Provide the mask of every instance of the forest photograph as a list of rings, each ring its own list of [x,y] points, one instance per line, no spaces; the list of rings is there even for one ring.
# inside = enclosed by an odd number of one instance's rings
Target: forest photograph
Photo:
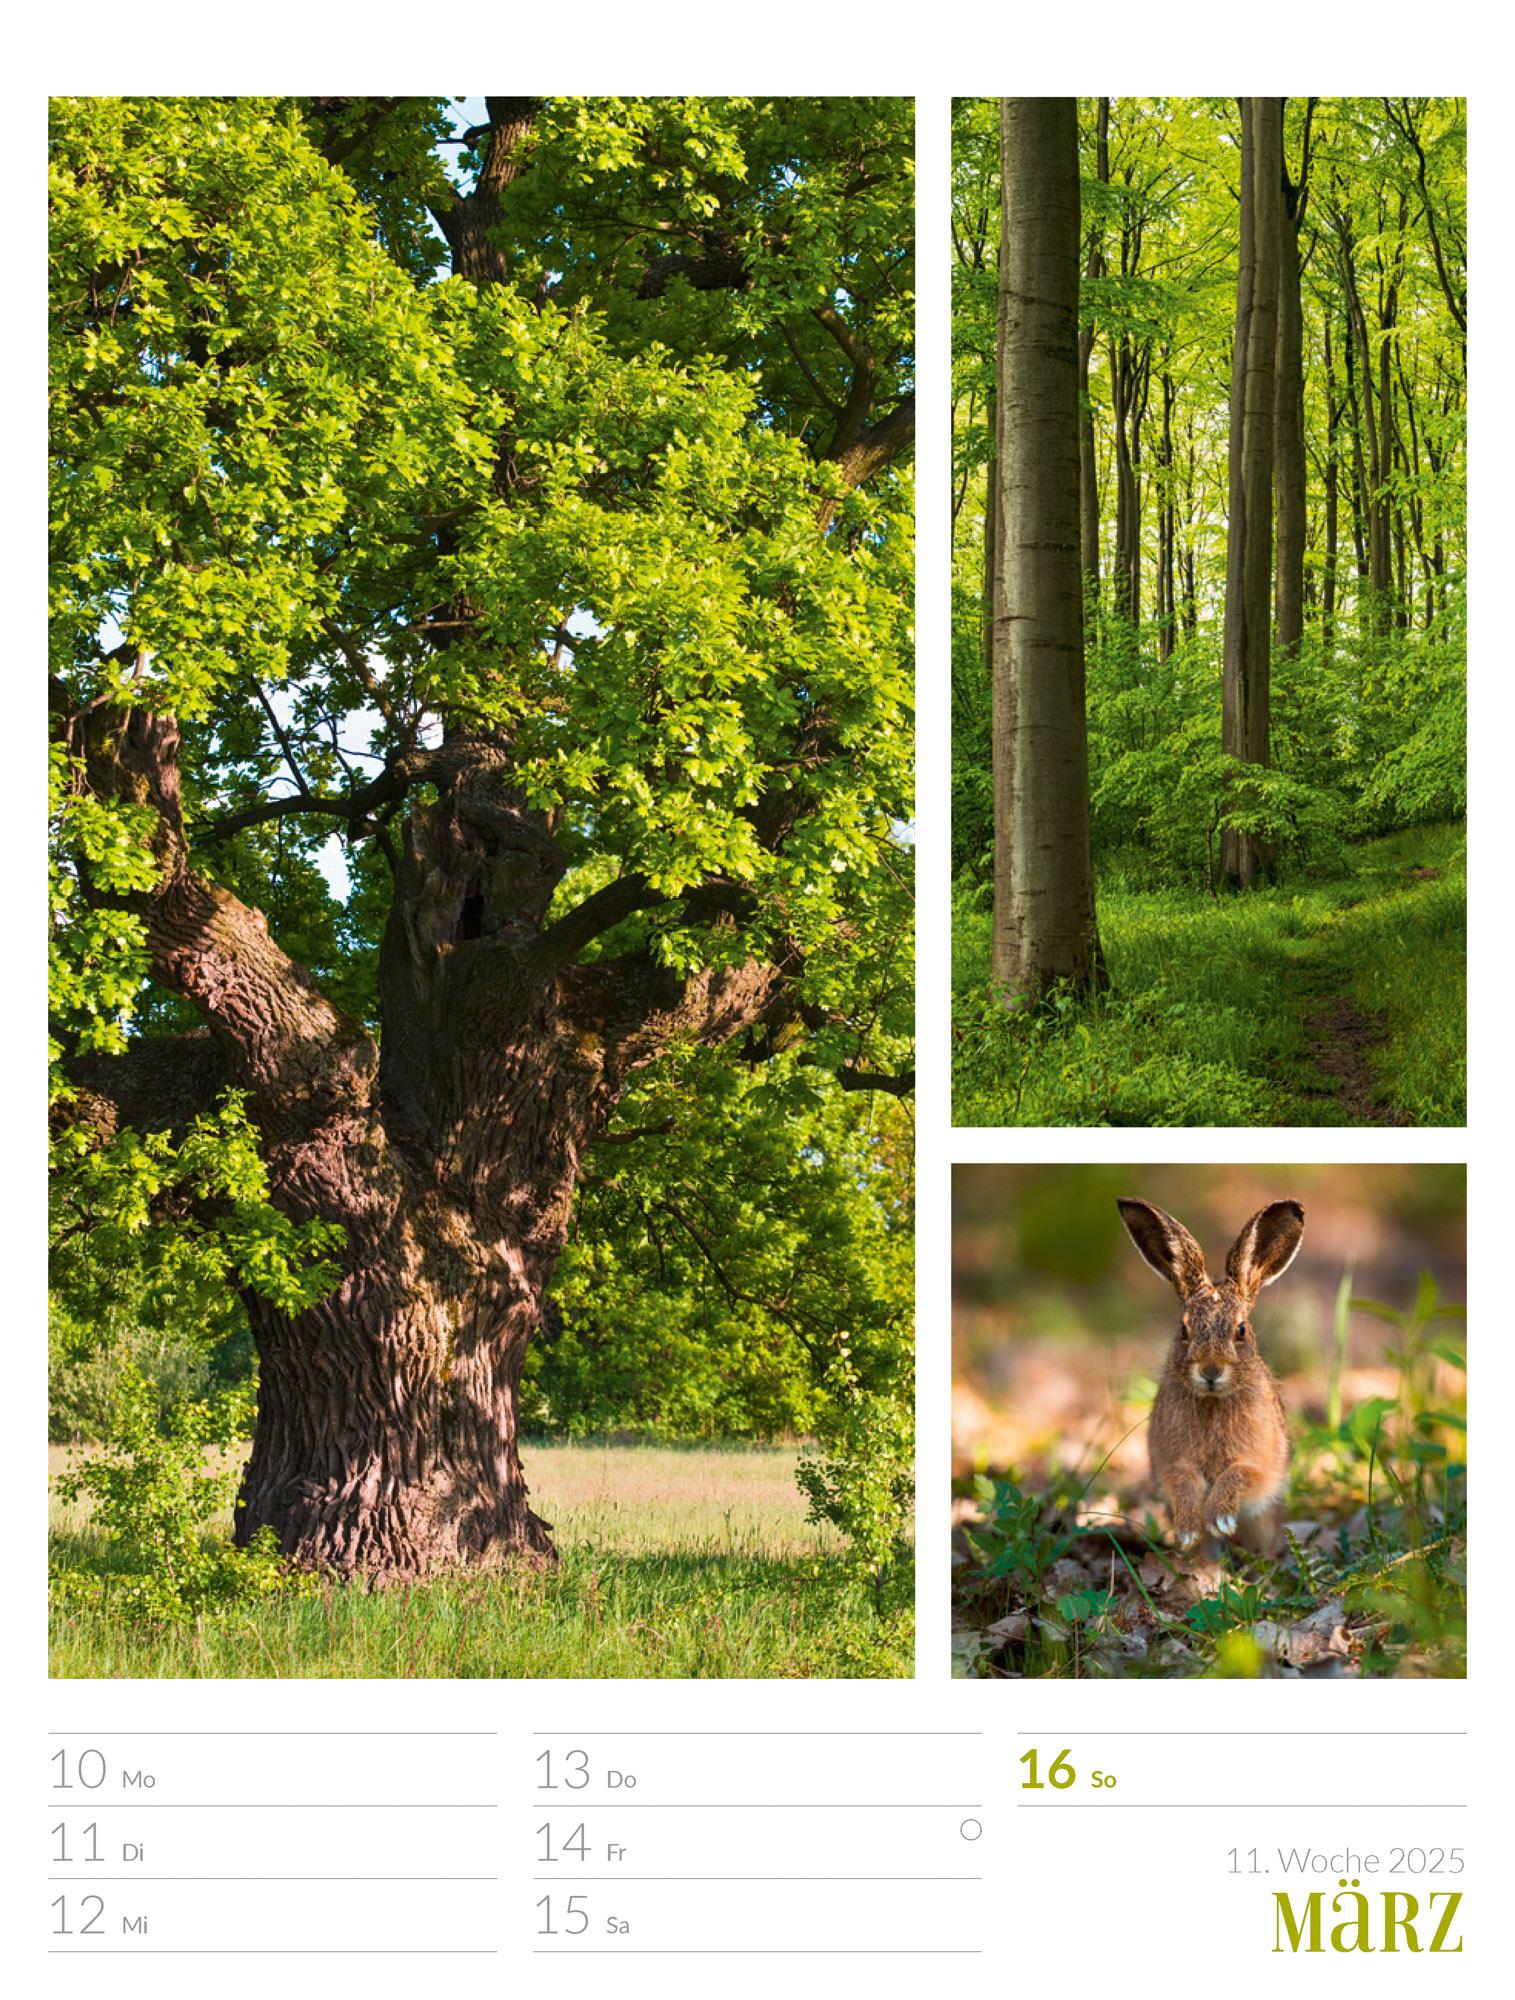
[[[1452,1164],[958,1165],[953,1169],[952,1646],[954,1673],[971,1678],[1457,1679],[1467,1673],[1467,1471],[1466,1169]]]
[[[964,98],[953,107],[952,1118],[957,1126],[1452,1126],[1465,1124],[1467,120],[1460,98]]]
[[[51,1672],[71,1676],[895,1676],[913,1671],[913,105],[894,98],[275,98],[56,98],[49,149],[49,1428]]]

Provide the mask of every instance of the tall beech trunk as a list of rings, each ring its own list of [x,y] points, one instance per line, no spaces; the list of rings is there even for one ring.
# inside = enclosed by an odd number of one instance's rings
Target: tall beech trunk
[[[1100,537],[1098,475],[1094,416],[1088,378],[1096,331],[1091,308],[1081,314],[1078,348],[1080,417],[1080,509],[1082,564],[1085,586],[1091,602],[1098,602],[1100,587]],[[1101,184],[1109,183],[1109,97],[1098,98],[1096,125],[1096,177]],[[1091,282],[1101,279],[1105,272],[1101,219],[1096,218],[1090,228],[1085,280]]]
[[[1331,314],[1328,308],[1323,318],[1327,424],[1323,481],[1325,554],[1321,593],[1321,637],[1323,653],[1329,660],[1334,644],[1337,594],[1337,573],[1339,530],[1339,431],[1342,409],[1338,401],[1331,334]]]
[[[993,755],[995,822],[994,986],[1002,996],[1036,998],[1061,979],[1083,984],[1101,975],[1090,853],[1080,513],[1078,313],[1079,193],[1075,99],[1001,100],[1002,214],[996,376],[998,503],[994,597]]]
[[[1300,235],[1308,193],[1310,132],[1314,99],[1306,106],[1301,169],[1297,184],[1283,167],[1281,178],[1274,446],[1277,513],[1274,650],[1279,663],[1293,658],[1303,637],[1307,485],[1305,440]]]
[[[1383,425],[1383,412],[1375,396],[1370,339],[1358,286],[1354,240],[1350,219],[1339,214],[1336,219],[1343,286],[1348,315],[1347,369],[1354,416],[1354,445],[1361,525],[1360,583],[1366,590],[1365,621],[1369,629],[1381,629],[1385,625],[1391,586],[1389,508],[1387,493],[1388,450]]]
[[[1182,561],[1183,588],[1182,613],[1185,632],[1192,640],[1198,633],[1198,616],[1194,530],[1196,482],[1196,456],[1192,417],[1186,420],[1186,440]]]
[[[996,571],[999,472],[997,454],[991,449],[987,466],[982,540],[983,570],[980,607],[981,629],[981,654],[986,680],[992,680],[994,632],[994,579]],[[991,409],[991,436],[995,420]]]
[[[1266,766],[1269,761],[1270,618],[1273,590],[1273,466],[1282,163],[1282,99],[1242,99],[1241,215],[1235,340],[1230,401],[1229,502],[1224,639],[1223,748],[1242,762]],[[1222,874],[1233,886],[1250,887],[1267,858],[1253,835],[1229,825],[1222,839]]]
[[[1171,376],[1165,367],[1161,377],[1162,399],[1162,425],[1159,452],[1161,471],[1159,490],[1158,548],[1155,581],[1156,612],[1160,662],[1166,663],[1174,651],[1176,626],[1176,580],[1175,575],[1176,497],[1174,488],[1173,435],[1172,420],[1176,394]]]

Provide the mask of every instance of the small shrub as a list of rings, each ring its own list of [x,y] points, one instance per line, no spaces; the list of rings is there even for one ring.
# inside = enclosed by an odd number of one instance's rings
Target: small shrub
[[[894,1575],[907,1568],[914,1507],[914,1396],[903,1390],[844,1395],[824,1425],[820,1441],[824,1454],[801,1458],[795,1478],[809,1503],[810,1522],[831,1524],[846,1538],[851,1564],[872,1585],[880,1612]]]
[[[85,1571],[59,1556],[50,1581],[55,1605],[95,1604],[131,1621],[168,1621],[203,1617],[262,1600],[289,1587],[313,1587],[282,1559],[270,1530],[262,1530],[245,1549],[236,1547],[210,1524],[232,1501],[241,1473],[224,1451],[244,1437],[250,1416],[245,1392],[231,1391],[213,1399],[180,1401],[163,1417],[158,1389],[131,1366],[121,1370],[110,1412],[109,1434],[96,1450],[79,1454],[55,1483],[63,1500],[91,1503],[90,1527],[104,1544],[100,1563]]]

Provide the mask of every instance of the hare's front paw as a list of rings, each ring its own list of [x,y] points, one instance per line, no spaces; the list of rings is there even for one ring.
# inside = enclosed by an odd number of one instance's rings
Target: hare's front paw
[[[1226,1512],[1213,1515],[1210,1522],[1210,1531],[1219,1538],[1228,1540],[1236,1533],[1238,1519],[1235,1513]]]
[[[1178,1518],[1175,1524],[1175,1541],[1180,1552],[1189,1553],[1202,1541],[1204,1531],[1202,1523],[1198,1517]]]

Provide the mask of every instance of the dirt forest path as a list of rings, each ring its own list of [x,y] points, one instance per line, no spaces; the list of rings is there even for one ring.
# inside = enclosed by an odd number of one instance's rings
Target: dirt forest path
[[[1362,1007],[1353,994],[1340,949],[1343,930],[1362,901],[1341,907],[1305,936],[1286,945],[1285,988],[1288,1010],[1299,1023],[1307,1062],[1306,1072],[1290,1080],[1292,1090],[1313,1110],[1315,1123],[1373,1127],[1404,1126],[1412,1123],[1403,1110],[1386,1100],[1371,1057],[1388,1042],[1388,1032],[1382,1017]]]

